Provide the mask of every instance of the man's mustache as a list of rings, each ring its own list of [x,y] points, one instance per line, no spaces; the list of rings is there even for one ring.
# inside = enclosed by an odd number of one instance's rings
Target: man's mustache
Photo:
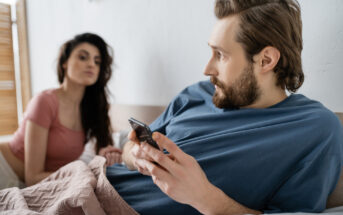
[[[210,80],[213,85],[217,85],[217,87],[224,89],[224,84],[217,79],[217,78],[212,76],[210,79]]]

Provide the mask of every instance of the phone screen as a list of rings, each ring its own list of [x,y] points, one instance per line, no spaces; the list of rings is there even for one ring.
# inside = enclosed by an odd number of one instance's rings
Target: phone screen
[[[131,126],[136,133],[136,135],[140,142],[146,142],[152,146],[157,149],[159,149],[158,145],[157,144],[152,138],[152,133],[149,127],[145,124],[131,117],[129,120],[128,120]]]

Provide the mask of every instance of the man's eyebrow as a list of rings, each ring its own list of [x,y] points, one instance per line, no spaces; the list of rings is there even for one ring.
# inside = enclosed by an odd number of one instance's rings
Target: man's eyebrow
[[[228,53],[229,52],[224,49],[220,47],[215,45],[211,45],[209,42],[208,44],[212,49],[217,50],[218,50],[224,53]]]
[[[81,49],[78,51],[88,55],[89,57],[89,52],[87,50]],[[100,60],[100,56],[98,55],[96,55],[95,58],[99,58]]]

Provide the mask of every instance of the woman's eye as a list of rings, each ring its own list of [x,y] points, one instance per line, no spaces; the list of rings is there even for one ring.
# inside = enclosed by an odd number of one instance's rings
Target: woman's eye
[[[86,56],[80,55],[79,58],[81,60],[86,60]]]
[[[97,65],[100,65],[102,63],[99,61],[95,61],[96,66]]]

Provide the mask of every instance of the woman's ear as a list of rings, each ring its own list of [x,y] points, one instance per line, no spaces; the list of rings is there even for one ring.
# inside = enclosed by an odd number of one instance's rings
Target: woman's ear
[[[62,64],[62,67],[66,72],[67,68],[67,63],[66,62]]]
[[[268,46],[264,48],[260,53],[261,58],[260,59],[260,64],[262,71],[263,72],[267,72],[273,70],[277,64],[280,58],[280,52],[277,48],[270,46]]]

